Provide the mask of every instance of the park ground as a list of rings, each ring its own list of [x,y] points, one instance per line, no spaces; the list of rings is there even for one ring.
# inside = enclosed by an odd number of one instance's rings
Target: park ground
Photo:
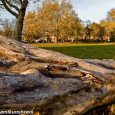
[[[57,43],[59,44],[51,43],[36,43],[32,44],[29,44],[35,46],[35,47],[39,47],[44,49],[51,50],[55,51],[60,52],[67,55],[78,58],[87,59],[114,59],[115,61],[115,43],[90,43],[88,44],[84,43],[86,44],[82,43],[83,44],[79,43]]]

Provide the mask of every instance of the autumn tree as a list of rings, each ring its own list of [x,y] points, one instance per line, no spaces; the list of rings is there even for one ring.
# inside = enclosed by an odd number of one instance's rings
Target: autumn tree
[[[37,37],[41,36],[40,29],[40,25],[39,27],[38,20],[36,18],[36,12],[34,11],[32,12],[27,12],[29,13],[25,16],[24,21],[23,37],[23,39],[29,42],[33,40],[35,38],[39,38]]]
[[[72,28],[73,34],[73,35],[75,38],[76,43],[78,41],[78,37],[82,36],[82,34],[83,24],[82,24],[80,19],[76,18],[75,23],[74,23]]]
[[[103,42],[103,37],[105,33],[105,31],[104,27],[101,27],[101,25],[97,23],[93,22],[90,27],[91,30],[92,28],[91,35],[92,36],[93,36],[95,40],[95,37],[100,37]]]
[[[45,0],[45,2],[44,0],[40,6],[38,3],[37,9],[36,11],[28,12],[24,19],[24,27],[23,36],[24,40],[26,38],[30,39],[39,38],[39,36],[42,36],[43,37],[43,41],[44,43],[45,33],[49,30],[48,26],[49,28],[49,24],[51,16],[51,10],[52,12],[51,8],[53,4],[50,2],[53,0]]]
[[[111,20],[111,21],[113,25],[112,24],[113,28],[113,31],[111,33],[111,40],[114,41],[115,41],[115,8],[111,9],[108,13],[107,18],[109,20]]]
[[[90,20],[86,20],[84,23],[83,33],[85,34],[85,41],[88,40],[89,42],[90,38],[91,32],[93,30],[90,29],[91,23],[91,21]]]
[[[106,20],[109,20],[113,23],[115,23],[115,8],[111,9],[107,14],[107,16]]]
[[[64,14],[60,16],[62,16],[60,22],[61,22],[60,25],[61,23],[60,27],[63,29],[60,31],[60,37],[67,37],[65,38],[69,37],[73,37],[77,38],[81,27],[83,27],[81,25],[81,21],[78,17],[78,16],[74,10],[73,11],[73,7],[70,1],[68,2],[64,0],[62,0],[61,6],[62,14]]]
[[[22,35],[23,26],[23,22],[26,11],[28,5],[31,0],[0,0],[1,3],[0,4],[10,13],[14,16],[15,16],[17,20],[16,24],[15,39],[19,40],[20,41],[21,41]],[[35,0],[38,1],[40,0]]]
[[[108,41],[110,41],[111,34],[115,28],[115,9],[111,9],[108,13],[107,18],[104,20],[102,20],[100,21],[101,27],[104,27],[106,31],[106,33],[108,37]]]
[[[99,33],[98,34],[100,38],[101,36],[101,40],[103,43],[103,36],[104,36],[106,32],[104,27],[102,27],[99,23]]]
[[[80,19],[79,19],[77,14],[76,13],[73,9],[73,7],[70,1],[69,2],[64,0],[60,1],[62,2],[60,4],[58,0],[44,0],[41,5],[38,5],[37,8],[36,13],[33,14],[29,12],[25,17],[24,24],[24,34],[26,35],[28,31],[30,32],[29,35],[32,34],[32,31],[36,32],[41,34],[43,38],[43,42],[46,32],[51,35],[56,37],[55,41],[56,41],[57,44],[58,38],[65,38],[75,36],[73,37],[78,36],[79,30],[80,32],[81,24]],[[32,29],[33,26],[36,29]],[[35,33],[34,35],[36,36]]]
[[[106,20],[101,20],[101,26],[105,28],[107,36],[108,36],[108,41],[110,41],[111,33],[113,30],[113,25],[110,20],[104,21]]]
[[[44,0],[41,5],[42,6],[38,5],[37,8],[37,13],[36,18],[38,26],[38,28],[40,28],[38,31],[40,32],[43,38],[43,43],[44,41],[46,32],[50,32],[51,27],[50,29],[51,25],[51,19],[53,15],[52,11],[53,12],[52,10],[55,3],[55,0]]]
[[[96,36],[98,36],[100,29],[99,28],[99,24],[98,24],[94,22],[93,22],[90,27],[93,31],[91,33],[92,37],[93,35],[95,39]]]
[[[56,1],[54,5],[54,9],[52,17],[52,27],[51,31],[55,34],[57,39],[60,38],[68,38],[66,37],[76,36],[78,31],[77,28],[78,30],[79,24],[77,23],[80,23],[78,16],[74,10],[73,11],[73,7],[70,1],[62,0],[60,5],[59,6],[59,2]]]

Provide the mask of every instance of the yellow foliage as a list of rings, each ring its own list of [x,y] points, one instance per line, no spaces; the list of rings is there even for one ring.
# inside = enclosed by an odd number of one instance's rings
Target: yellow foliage
[[[106,32],[109,37],[110,37],[111,31],[112,33],[115,27],[115,9],[113,9],[109,11],[108,14],[107,19],[106,20],[102,20],[100,21],[100,25],[106,29]]]
[[[71,3],[68,1],[62,0],[61,4],[59,4],[59,0],[45,0],[42,2],[42,6],[38,5],[37,10],[37,12],[33,11],[34,12],[27,12],[29,13],[25,16],[24,23],[24,30],[23,35],[27,37],[32,37],[40,35],[44,36],[47,31],[53,35],[57,35],[56,36],[61,38],[73,36],[77,35],[77,29],[80,29],[82,27],[76,13],[75,12],[72,8],[73,8]]]
[[[104,21],[106,20],[102,20],[100,24],[102,27],[105,27],[107,35],[111,35],[110,34],[113,30],[114,29],[113,22],[112,24],[110,20]]]

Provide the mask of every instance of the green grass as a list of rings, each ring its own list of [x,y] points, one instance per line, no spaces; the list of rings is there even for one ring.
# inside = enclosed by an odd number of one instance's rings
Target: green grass
[[[109,44],[105,43],[103,44],[68,44],[64,45],[66,44],[57,45],[53,44],[54,45],[46,44],[48,45],[43,44],[45,45],[37,44],[38,45],[34,44],[34,46],[38,47],[42,47],[44,49],[51,50],[55,51],[60,52],[67,55],[78,58],[87,59],[114,59],[115,61],[115,44]]]

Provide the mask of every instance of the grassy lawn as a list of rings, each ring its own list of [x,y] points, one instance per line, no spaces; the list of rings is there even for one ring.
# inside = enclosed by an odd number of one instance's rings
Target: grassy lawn
[[[30,44],[37,47],[40,47],[44,49],[51,50],[55,51],[60,52],[67,55],[78,58],[87,59],[114,59],[115,61],[115,43],[107,43],[91,44],[79,44],[63,43],[65,44],[61,43],[60,43],[56,45],[52,43],[50,44],[51,43],[46,43],[42,44],[44,43],[40,44],[41,43],[37,44]]]

